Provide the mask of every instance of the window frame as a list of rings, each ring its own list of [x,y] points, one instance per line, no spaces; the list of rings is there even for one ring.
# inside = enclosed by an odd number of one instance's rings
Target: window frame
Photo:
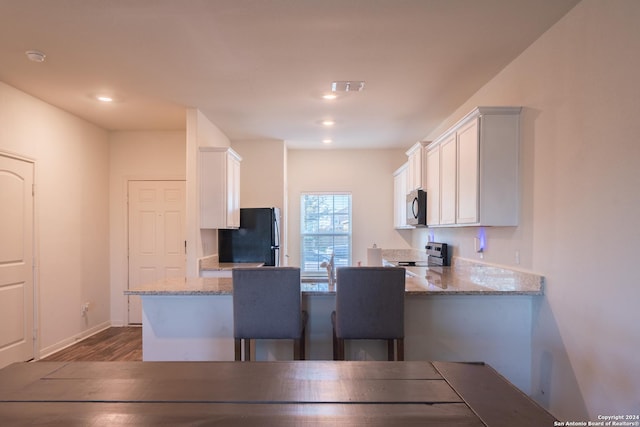
[[[352,221],[353,211],[353,197],[351,192],[347,191],[311,191],[300,193],[300,235],[299,239],[300,247],[300,261],[301,275],[307,277],[326,276],[326,270],[320,267],[322,260],[329,262],[329,254],[321,260],[318,256],[317,263],[317,269],[308,269],[305,256],[308,255],[305,251],[305,239],[311,237],[330,237],[334,239],[332,250],[335,252],[335,238],[346,238],[347,251],[346,256],[346,265],[351,265],[352,255],[352,241],[353,225]],[[347,196],[348,200],[348,232],[336,232],[335,228],[332,232],[305,232],[307,223],[306,218],[307,211],[305,207],[305,197],[314,196],[318,197],[325,196]],[[332,221],[335,227],[335,220],[336,212],[334,203],[331,213]],[[345,261],[333,264],[337,267],[345,265]],[[345,257],[340,258],[335,258],[335,260],[341,260]]]

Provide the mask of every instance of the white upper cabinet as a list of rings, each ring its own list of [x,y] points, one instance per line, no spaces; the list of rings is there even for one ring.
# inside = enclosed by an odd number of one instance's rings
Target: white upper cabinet
[[[479,194],[479,153],[478,148],[479,144],[478,135],[479,120],[475,119],[470,121],[459,129],[456,133],[457,165],[456,224],[474,224],[479,222],[478,202]]]
[[[440,211],[441,207],[440,192],[440,145],[433,145],[433,144],[427,148],[426,155],[426,182],[427,204],[427,224],[436,225],[440,225]]]
[[[457,165],[457,154],[455,133],[442,140],[440,144],[440,158],[440,225],[450,225],[455,224],[456,214],[456,189],[457,181],[456,177]],[[427,195],[428,201],[430,200],[429,195]]]
[[[200,147],[198,165],[199,174],[200,202],[200,228],[209,229],[240,228],[240,165],[241,157],[230,148],[222,147]]]
[[[430,142],[418,142],[405,152],[408,157],[408,169],[407,174],[408,192],[419,189],[424,189],[426,186],[426,177],[424,169],[425,155],[425,148]]]
[[[406,199],[408,191],[408,163],[405,163],[393,173],[394,185],[394,228],[398,229],[407,228],[413,228],[413,226],[407,225],[406,220],[407,220],[406,209]]]
[[[518,226],[519,208],[519,118],[521,107],[478,107],[466,116],[431,144],[427,150],[426,180],[428,213],[427,224],[431,226],[463,226],[467,225],[498,226]]]

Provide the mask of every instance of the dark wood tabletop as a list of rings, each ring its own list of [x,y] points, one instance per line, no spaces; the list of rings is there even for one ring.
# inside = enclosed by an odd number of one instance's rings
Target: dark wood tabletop
[[[0,425],[128,426],[133,425],[171,426],[184,425],[268,426],[408,426],[441,425],[464,426],[552,426],[555,419],[486,364],[441,362],[313,361],[285,362],[46,362],[14,364],[0,370]]]

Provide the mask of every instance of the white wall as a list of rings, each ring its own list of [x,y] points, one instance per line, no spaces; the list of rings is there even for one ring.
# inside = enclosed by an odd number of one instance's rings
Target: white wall
[[[195,277],[199,276],[198,259],[204,256],[211,255],[217,252],[217,230],[199,229],[199,196],[198,191],[199,187],[198,170],[198,147],[212,146],[217,147],[230,147],[230,141],[218,127],[210,121],[198,109],[187,109],[186,114],[186,167],[187,193],[186,198],[187,204],[186,208],[187,248],[187,260],[186,273],[188,277]],[[204,247],[209,248],[210,253],[204,251]]]
[[[352,259],[354,266],[359,261],[366,265],[366,249],[376,243],[380,248],[410,248],[410,239],[405,241],[405,236],[393,228],[393,173],[406,159],[405,150],[288,150],[288,202],[289,208],[288,237],[288,265],[300,266],[300,195],[304,192],[334,192],[348,191],[352,193]]]
[[[545,298],[534,309],[532,371],[533,397],[562,420],[597,420],[597,415],[640,414],[640,365],[637,358],[640,345],[640,276],[637,268],[640,208],[640,145],[637,140],[640,133],[640,84],[637,77],[640,66],[640,2],[633,0],[584,0],[453,114],[429,139],[433,138],[477,105],[523,105],[521,150],[522,182],[521,226],[514,228],[487,228],[486,261],[515,266],[515,250],[520,251],[521,267],[543,274],[546,278]],[[453,244],[456,255],[474,259],[473,238],[479,230],[473,229],[427,230],[414,232],[414,246],[424,245],[428,233],[434,233],[435,239]]]
[[[110,224],[111,317],[113,325],[123,325],[127,323],[127,299],[122,293],[127,288],[128,274],[127,245],[127,181],[132,180],[184,180],[186,175],[186,135],[184,131],[171,131],[169,132],[113,132],[109,134],[110,196],[109,212]]]
[[[240,204],[242,208],[269,207],[284,208],[285,192],[285,173],[286,169],[285,158],[286,147],[284,141],[280,140],[233,140],[231,146],[242,157],[241,168],[241,183]]]
[[[35,218],[37,279],[36,286],[40,317],[38,324],[40,335],[39,345],[43,354],[59,348],[92,331],[108,326],[110,313],[109,282],[109,223],[108,212],[109,164],[107,132],[95,126],[0,82],[0,150],[35,159],[36,187],[36,214]],[[81,316],[81,304],[91,302],[87,318]]]
[[[286,191],[286,163],[287,159],[285,142],[281,140],[233,140],[231,146],[242,157],[240,186],[241,190],[240,197],[240,208],[277,207],[281,209],[281,255],[286,252],[287,230],[288,219],[287,214]],[[281,258],[281,264],[285,261]]]

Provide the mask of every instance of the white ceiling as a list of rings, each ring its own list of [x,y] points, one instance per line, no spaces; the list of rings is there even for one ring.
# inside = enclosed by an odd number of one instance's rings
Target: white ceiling
[[[332,148],[372,148],[407,147],[425,136],[568,11],[577,0],[0,0],[0,80],[109,130],[173,130],[185,128],[185,108],[198,108],[231,139],[284,139],[291,148],[320,148],[322,139],[333,138]],[[335,80],[365,80],[364,92],[343,94],[333,102],[321,99]],[[24,51],[37,49],[48,55],[44,63],[29,62]],[[92,96],[105,92],[117,97],[113,104],[99,104]],[[320,122],[327,117],[337,121],[331,130],[322,127]]]

